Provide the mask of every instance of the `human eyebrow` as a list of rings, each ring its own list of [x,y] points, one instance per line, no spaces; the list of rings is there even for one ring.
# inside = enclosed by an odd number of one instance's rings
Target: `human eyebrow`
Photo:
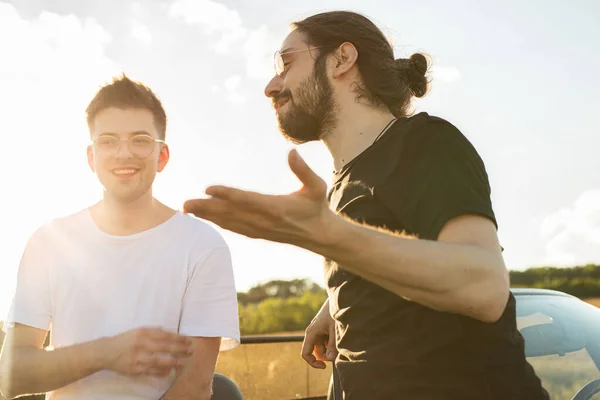
[[[95,137],[108,136],[112,137],[119,138],[122,136],[114,132],[101,132],[91,136]],[[152,137],[152,136],[149,132],[142,130],[138,131],[135,131],[131,132],[126,136],[131,137],[138,136],[140,135]]]
[[[144,135],[152,137],[152,136],[149,132],[141,130],[142,131],[135,131],[130,133],[129,135],[130,137],[133,136]]]

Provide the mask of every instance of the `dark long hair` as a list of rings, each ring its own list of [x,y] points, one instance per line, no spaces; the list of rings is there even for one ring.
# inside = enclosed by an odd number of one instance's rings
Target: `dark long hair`
[[[375,106],[385,106],[396,116],[405,116],[409,114],[412,97],[423,97],[429,89],[429,81],[426,76],[429,66],[428,57],[421,53],[416,53],[407,58],[395,59],[392,47],[382,32],[374,23],[364,16],[357,13],[345,11],[333,11],[314,15],[292,24],[291,26],[306,35],[310,46],[323,47],[318,57],[323,57],[332,52],[343,43],[350,42],[355,46],[358,52],[358,58],[357,62],[362,82],[357,82],[355,88],[358,98],[366,99],[369,103]]]

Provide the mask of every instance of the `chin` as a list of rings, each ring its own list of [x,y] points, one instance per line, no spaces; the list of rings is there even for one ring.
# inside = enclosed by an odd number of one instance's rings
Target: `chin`
[[[295,130],[290,131],[285,129],[280,126],[279,128],[280,132],[285,139],[297,145],[320,140],[320,136],[310,135],[305,135],[305,131]]]
[[[132,203],[138,200],[146,195],[147,191],[137,190],[118,190],[105,190],[105,197],[111,198],[115,202],[123,204],[127,204]]]
[[[322,122],[311,113],[301,110],[288,110],[286,115],[278,115],[278,126],[281,133],[287,140],[295,144],[302,144],[315,141],[319,141],[321,137],[322,126]]]

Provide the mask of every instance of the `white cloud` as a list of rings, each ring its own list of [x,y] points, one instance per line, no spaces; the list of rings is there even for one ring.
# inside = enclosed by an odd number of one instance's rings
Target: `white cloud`
[[[253,31],[249,34],[244,46],[244,52],[247,58],[247,63],[246,67],[247,73],[250,78],[261,79],[268,79],[274,75],[273,56],[274,52],[280,47],[280,38],[276,37],[267,27],[263,25],[257,30]]]
[[[3,53],[0,65],[0,80],[3,89],[0,93],[0,108],[19,110],[35,110],[51,120],[45,120],[46,126],[77,109],[80,113],[86,107],[82,102],[89,99],[94,90],[113,73],[119,72],[115,63],[104,55],[104,49],[112,37],[92,19],[81,20],[72,15],[64,16],[43,11],[36,20],[30,21],[22,19],[12,5],[0,2],[0,47]],[[12,112],[8,117],[12,120],[18,117]]]
[[[188,24],[201,26],[206,35],[213,36],[217,34],[218,38],[212,47],[218,54],[230,53],[232,46],[242,44],[243,52],[246,57],[246,72],[250,78],[265,80],[273,75],[273,54],[280,44],[280,38],[273,34],[265,24],[255,30],[244,27],[242,19],[237,11],[229,8],[222,4],[209,0],[176,0],[168,7],[168,15],[173,18],[181,18]]]
[[[586,191],[576,200],[572,206],[559,210],[546,218],[541,227],[541,235],[547,239],[545,263],[555,265],[568,265],[583,264],[591,262],[600,262],[600,189]]]
[[[462,76],[459,69],[453,66],[434,65],[430,71],[432,76],[435,81],[452,82],[459,80]]]
[[[239,75],[233,75],[228,78],[224,81],[222,85],[216,84],[211,85],[211,92],[218,96],[222,96],[233,105],[240,105],[246,103],[246,98],[241,92],[240,87],[241,89],[242,77]]]
[[[0,236],[4,238],[0,263],[10,267],[0,279],[0,319],[12,290],[9,286],[26,240],[30,233],[41,223],[52,217],[74,211],[79,205],[85,206],[98,197],[98,187],[86,165],[85,148],[89,140],[83,112],[97,89],[113,75],[120,72],[115,63],[103,53],[112,37],[93,19],[80,19],[74,16],[43,12],[31,20],[23,19],[12,5],[0,1],[0,46],[2,50],[0,66],[0,130],[3,134],[4,153],[0,160],[0,179],[3,195],[0,201]]]
[[[224,5],[210,0],[175,0],[170,6],[168,12],[170,17],[175,18],[182,18],[188,24],[201,26],[207,34],[212,35],[216,34],[220,35],[219,39],[214,43],[213,48],[219,53],[228,53],[231,45],[246,36],[246,30],[242,25],[242,20],[239,14],[236,10],[231,10]]]
[[[134,21],[131,28],[131,35],[135,38],[143,43],[144,45],[149,46],[152,44],[152,35],[147,26],[146,26],[138,21]]]
[[[238,92],[239,87],[241,82],[241,76],[235,75],[227,79],[224,84],[225,89],[227,94],[227,98],[232,104],[239,105],[245,103],[245,99],[243,95]]]
[[[135,1],[135,2],[131,4],[131,9],[135,15],[139,15],[143,11],[143,7],[141,3],[139,1]]]

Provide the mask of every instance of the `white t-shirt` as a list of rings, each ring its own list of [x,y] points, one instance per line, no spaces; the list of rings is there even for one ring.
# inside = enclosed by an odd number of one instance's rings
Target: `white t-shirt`
[[[127,236],[111,236],[98,229],[87,209],[70,216],[57,219],[38,229],[28,242],[19,268],[16,293],[6,322],[8,327],[13,326],[15,322],[46,330],[51,329],[51,345],[54,349],[121,333],[139,327],[156,327],[190,336],[222,337],[221,350],[231,349],[239,344],[239,323],[236,293],[229,249],[220,234],[206,223],[179,212],[160,225],[140,233]],[[156,400],[168,389],[175,379],[174,373],[167,377],[128,377],[106,369],[48,394],[46,398],[59,400],[142,399]]]

